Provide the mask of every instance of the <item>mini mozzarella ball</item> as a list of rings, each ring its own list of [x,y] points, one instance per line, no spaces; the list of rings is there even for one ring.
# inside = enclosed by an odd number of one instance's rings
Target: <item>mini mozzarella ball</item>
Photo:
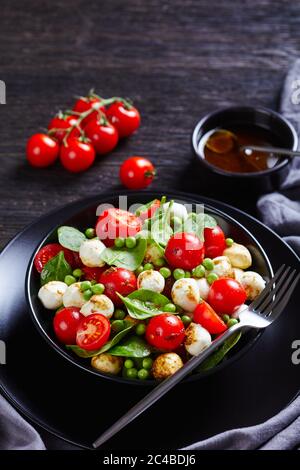
[[[82,262],[85,266],[92,267],[101,267],[105,265],[105,262],[102,260],[101,255],[103,251],[106,247],[105,247],[104,243],[97,239],[85,240],[81,245],[79,252],[79,256]]]
[[[245,271],[241,277],[240,281],[239,281],[244,288],[247,294],[247,299],[250,300],[254,300],[262,291],[265,287],[266,284],[264,279],[263,279],[261,275],[256,272],[250,271]]]
[[[244,273],[244,271],[242,269],[238,268],[233,268],[233,275],[234,279],[238,281],[239,283]]]
[[[243,304],[235,310],[231,316],[232,317],[230,318],[239,319],[240,315],[241,312],[248,308],[248,305],[247,304]]]
[[[198,355],[200,353],[210,345],[212,341],[210,333],[204,328],[200,325],[192,322],[185,331],[186,337],[184,345],[188,353],[194,356]]]
[[[171,208],[170,213],[171,217],[176,217],[182,220],[184,220],[188,217],[188,213],[186,207],[182,204],[174,202]],[[163,203],[162,207],[165,212],[168,210],[169,206],[170,203],[168,202],[164,204]]]
[[[232,267],[243,269],[246,269],[250,267],[252,263],[252,259],[250,251],[244,246],[240,244],[236,243],[234,243],[229,247],[224,250],[223,255],[228,257],[231,263]]]
[[[99,313],[107,317],[107,318],[111,318],[114,312],[114,305],[110,298],[109,299],[106,295],[100,294],[102,295],[93,295],[88,302],[85,303],[81,308],[80,312],[85,316],[91,315],[91,314],[95,313]]]
[[[139,274],[139,275],[137,279],[137,285],[139,289],[141,288],[146,289],[160,293],[164,290],[165,284],[165,280],[163,276],[157,271],[153,270],[146,270]]]
[[[119,374],[122,368],[123,364],[123,359],[120,357],[111,355],[107,353],[103,353],[96,356],[92,357],[91,363],[92,367],[104,373],[114,374],[115,375]]]
[[[174,304],[177,305],[187,312],[193,312],[200,300],[199,288],[196,280],[192,278],[183,278],[176,281],[175,282],[172,288],[171,294],[172,298]]]
[[[38,296],[42,303],[45,308],[55,310],[63,305],[63,296],[66,291],[68,287],[66,283],[59,281],[50,281],[39,289]]]
[[[201,279],[196,279],[196,281],[199,291],[199,295],[203,300],[207,300],[210,288],[210,286],[206,278],[199,278]]]
[[[154,378],[158,380],[162,380],[167,378],[172,375],[180,369],[183,365],[182,360],[178,354],[172,352],[170,353],[165,353],[160,355],[154,360],[151,371]]]
[[[75,283],[71,284],[66,290],[63,296],[63,305],[66,307],[76,307],[80,308],[87,302],[84,298],[83,293],[81,290],[81,285],[80,281]]]
[[[212,271],[210,271],[216,274],[220,277],[233,277],[233,269],[230,261],[228,257],[226,256],[220,256],[213,259],[214,267]]]

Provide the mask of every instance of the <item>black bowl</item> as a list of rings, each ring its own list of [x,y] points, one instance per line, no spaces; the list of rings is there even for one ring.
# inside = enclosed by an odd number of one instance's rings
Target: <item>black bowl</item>
[[[298,137],[294,128],[291,123],[278,113],[270,109],[262,107],[254,107],[232,106],[211,113],[203,117],[197,124],[192,135],[192,145],[197,159],[201,166],[202,170],[208,173],[208,177],[210,181],[210,185],[223,188],[227,184],[231,186],[235,185],[236,191],[243,190],[246,183],[248,192],[252,190],[257,195],[278,189],[281,183],[286,177],[289,168],[290,158],[281,158],[275,166],[266,170],[248,173],[241,173],[226,171],[211,164],[204,158],[202,153],[199,149],[199,143],[202,137],[208,132],[217,128],[221,128],[225,129],[243,126],[254,126],[268,131],[275,137],[278,142],[278,146],[292,150],[297,150],[298,144]]]
[[[55,336],[52,325],[53,314],[44,308],[38,298],[38,293],[40,286],[40,277],[33,265],[33,261],[36,254],[41,247],[48,243],[57,242],[57,226],[41,241],[34,252],[27,271],[25,288],[27,300],[29,305],[32,319],[39,332],[52,348],[62,356],[76,366],[102,378],[112,380],[116,382],[131,383],[137,385],[152,385],[157,382],[153,380],[144,381],[128,379],[117,376],[102,373],[92,368],[88,359],[83,359],[78,357],[73,353],[67,350],[62,344],[58,342]],[[231,236],[236,241],[241,243],[248,247],[252,255],[253,261],[252,268],[259,273],[267,280],[274,274],[269,260],[265,252],[252,234],[237,221],[214,207],[206,205],[205,212],[215,217],[218,223],[222,228],[227,236]],[[262,333],[253,330],[244,334],[238,343],[228,355],[224,361],[213,369],[206,372],[196,373],[188,377],[186,380],[193,380],[212,373],[228,364],[250,348]],[[93,204],[75,216],[67,220],[61,220],[60,225],[71,225],[83,230],[87,227],[94,226],[96,218],[96,210],[98,205]],[[128,207],[133,204],[140,203],[144,203],[161,195],[154,193],[142,192],[144,193],[128,193]],[[117,196],[106,196],[98,200],[100,204],[111,204],[117,208],[119,204],[118,194]],[[176,198],[177,202],[196,203],[189,198],[184,201],[180,201]]]

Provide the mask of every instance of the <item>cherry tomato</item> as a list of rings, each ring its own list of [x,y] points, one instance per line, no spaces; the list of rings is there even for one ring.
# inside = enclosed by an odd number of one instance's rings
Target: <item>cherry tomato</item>
[[[129,136],[139,128],[141,122],[141,118],[139,112],[135,107],[131,106],[127,106],[121,102],[115,102],[110,105],[106,112],[106,114],[111,123],[116,127],[120,138],[127,137]]]
[[[80,323],[77,330],[76,340],[76,344],[81,348],[89,351],[96,350],[102,347],[108,340],[110,335],[111,327],[108,318],[101,314],[95,313],[83,318]]]
[[[198,304],[193,314],[193,321],[199,324],[205,328],[210,334],[219,334],[227,330],[227,326],[219,316],[207,302],[203,301],[202,303]]]
[[[149,218],[153,217],[153,216],[156,211],[160,206],[160,200],[156,199],[154,200],[153,200],[151,205],[143,210],[143,208],[141,208],[137,214],[139,218],[143,221]]]
[[[204,236],[205,256],[210,258],[214,258],[222,255],[226,247],[226,241],[224,233],[222,229],[218,226],[211,228],[204,228]]]
[[[105,270],[107,268],[103,267],[92,267],[82,266],[81,269],[83,273],[83,276],[85,280],[93,281],[93,280],[98,282],[98,280],[100,276]]]
[[[170,351],[175,349],[179,347],[184,340],[185,336],[185,331],[184,326],[182,320],[178,316],[170,314],[165,313],[152,317],[149,322],[146,329],[146,338],[149,344],[159,349]]]
[[[80,97],[76,102],[72,110],[78,113],[82,113],[87,111],[96,106],[97,107],[101,101],[101,100],[95,97]],[[85,127],[89,121],[93,120],[98,118],[99,112],[99,111],[104,114],[105,114],[106,111],[104,106],[100,106],[100,107],[90,114],[85,118],[81,121],[81,127]]]
[[[123,210],[121,209],[111,208],[104,211],[99,217],[96,226],[96,233],[99,239],[103,241],[107,246],[112,246],[114,243],[114,239],[120,237],[126,238],[130,236],[134,236],[141,230],[142,226],[142,221],[132,213]]]
[[[82,142],[80,140],[71,138],[67,140],[67,145],[62,145],[60,152],[60,159],[63,166],[69,171],[75,173],[81,172],[87,170],[93,163],[95,159],[95,151],[92,145],[88,143]]]
[[[137,289],[137,280],[135,274],[131,271],[124,268],[111,267],[103,272],[100,276],[99,281],[100,283],[104,284],[105,288],[104,294],[108,296],[116,306],[122,305],[122,300],[118,297],[117,292],[123,296],[126,296]]]
[[[95,149],[96,153],[100,155],[103,155],[112,151],[116,146],[118,142],[118,133],[115,127],[108,122],[105,124],[101,124],[101,121],[97,120],[90,120],[86,126],[84,130],[86,135],[90,140]]]
[[[76,336],[78,327],[80,323],[85,317],[80,313],[80,309],[73,307],[68,307],[60,310],[56,313],[53,319],[53,325],[55,333],[59,341],[65,344],[71,345],[76,343]]]
[[[52,135],[51,136],[57,140],[58,142],[62,142],[62,141],[66,135],[67,130],[72,126],[76,124],[78,117],[77,117],[70,115],[66,115],[66,116],[58,114],[58,115],[53,118],[50,122],[48,126],[48,130],[50,131],[56,129],[60,129],[50,134]],[[78,128],[74,128],[69,134],[70,138],[73,137],[79,137],[80,135],[80,131]]]
[[[143,157],[138,156],[134,156],[129,158],[123,162],[120,168],[120,177],[122,184],[126,187],[130,189],[142,189],[150,185],[153,180],[156,173],[154,167],[151,162],[147,159]]]
[[[239,282],[233,279],[229,278],[220,278],[213,282],[210,288],[207,301],[216,312],[220,314],[226,314],[231,315],[239,307],[244,303],[247,297],[245,290]]]
[[[27,143],[26,150],[27,159],[30,164],[34,167],[39,167],[41,168],[49,166],[55,162],[58,156],[59,152],[59,145],[56,140],[50,137],[46,134],[38,133],[30,137]]]
[[[181,232],[177,233],[169,239],[165,252],[165,256],[167,260],[171,267],[176,268],[181,268],[186,270],[190,270],[203,262],[204,256],[204,244],[196,235],[192,233]]]
[[[73,268],[74,264],[74,259],[73,252],[63,247],[57,243],[52,243],[44,246],[39,250],[34,259],[34,264],[38,272],[41,273],[45,265],[48,261],[54,257],[61,251],[63,251],[66,260]]]

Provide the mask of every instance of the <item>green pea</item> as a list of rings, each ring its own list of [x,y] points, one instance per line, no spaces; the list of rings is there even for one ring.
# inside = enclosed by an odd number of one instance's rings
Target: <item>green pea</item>
[[[127,369],[130,369],[134,367],[134,364],[133,360],[129,359],[126,359],[124,363],[124,367]]]
[[[191,277],[191,273],[189,271],[185,271],[185,278],[190,278]]]
[[[144,358],[142,362],[142,367],[145,369],[150,370],[152,366],[153,362],[153,360],[149,357],[145,358]]]
[[[136,269],[135,273],[138,275],[142,272],[144,271],[144,269],[143,265],[141,265]]]
[[[162,267],[159,271],[162,276],[166,279],[170,277],[171,275],[172,274],[170,269],[166,267]]]
[[[192,272],[192,275],[197,278],[201,278],[205,276],[205,269],[203,265],[199,265],[195,267]]]
[[[126,314],[122,309],[116,309],[114,313],[114,318],[117,320],[123,320],[125,318]]]
[[[91,289],[88,289],[83,292],[83,296],[86,301],[90,300],[90,298],[91,298],[93,294]]]
[[[136,368],[133,367],[127,370],[127,377],[133,379],[135,379],[137,376],[138,372]]]
[[[185,271],[183,269],[177,268],[173,271],[173,275],[175,279],[176,280],[177,280],[181,279],[185,277]]]
[[[149,371],[143,368],[144,369],[140,369],[137,374],[138,378],[142,380],[146,380],[149,376]]]
[[[155,263],[155,266],[160,267],[164,266],[165,265],[165,261],[164,258],[159,258],[155,261],[154,265]]]
[[[238,320],[233,318],[230,318],[228,322],[227,323],[227,327],[229,328],[238,323]]]
[[[81,269],[78,268],[74,270],[72,274],[73,274],[74,277],[79,278],[83,275],[83,273]]]
[[[120,237],[118,239],[117,237],[114,241],[114,244],[116,248],[123,248],[125,244],[125,239]]]
[[[131,249],[135,247],[137,242],[135,237],[128,237],[127,239],[126,237],[125,244],[128,249]]]
[[[183,321],[184,326],[188,326],[191,322],[192,321],[191,317],[188,316],[188,315],[184,315],[181,317],[182,323]]]
[[[74,283],[76,282],[76,278],[74,276],[70,275],[66,275],[64,279],[64,282],[69,286]]]
[[[210,283],[210,285],[215,281],[218,279],[218,275],[214,273],[210,273],[207,277],[207,281],[209,285]]]
[[[85,236],[89,239],[91,239],[95,237],[96,235],[95,229],[93,228],[87,228],[85,231]]]
[[[230,319],[229,315],[225,314],[222,316],[224,323],[226,323],[227,324]]]
[[[124,329],[125,325],[123,320],[117,319],[118,320],[114,320],[111,324],[111,328],[115,333],[122,331]]]
[[[227,238],[226,240],[226,244],[229,248],[230,247],[233,245],[234,241],[232,238]]]
[[[135,328],[135,331],[137,335],[141,336],[145,334],[146,329],[146,325],[142,323],[138,324]]]
[[[98,283],[94,285],[92,285],[91,289],[93,293],[93,294],[98,295],[104,294],[103,293],[105,289],[105,287],[102,283]]]
[[[167,304],[163,307],[163,311],[165,312],[169,312],[172,313],[176,312],[176,307],[173,303],[169,303]]]
[[[81,281],[80,288],[82,292],[83,292],[89,289],[91,289],[91,282],[89,281],[83,281],[82,283]]]
[[[202,263],[205,268],[206,269],[210,271],[210,270],[214,269],[214,265],[213,260],[209,258],[205,258]]]
[[[151,263],[146,263],[144,266],[144,271],[149,270],[153,270],[154,268],[153,264]]]

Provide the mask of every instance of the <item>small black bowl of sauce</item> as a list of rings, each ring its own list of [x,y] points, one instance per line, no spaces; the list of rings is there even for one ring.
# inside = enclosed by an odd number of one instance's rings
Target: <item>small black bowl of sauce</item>
[[[207,115],[197,124],[193,132],[192,139],[193,148],[198,159],[210,180],[214,176],[222,185],[226,185],[225,177],[230,177],[231,182],[240,182],[240,186],[245,184],[245,180],[249,181],[248,190],[254,189],[259,194],[272,191],[278,188],[281,182],[287,174],[290,159],[279,157],[273,154],[255,151],[248,155],[241,151],[241,146],[254,145],[273,147],[282,147],[291,150],[297,150],[298,144],[298,138],[294,127],[283,117],[273,110],[261,107],[252,107],[232,106]]]

